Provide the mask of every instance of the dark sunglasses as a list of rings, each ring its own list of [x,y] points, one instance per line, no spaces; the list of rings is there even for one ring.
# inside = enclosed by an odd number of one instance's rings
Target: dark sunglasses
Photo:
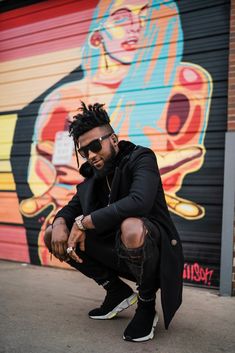
[[[88,158],[89,154],[89,150],[90,151],[94,153],[95,153],[99,152],[102,148],[102,146],[101,142],[111,136],[114,133],[109,133],[109,134],[99,137],[99,138],[92,141],[87,145],[78,149],[79,154],[84,158]]]

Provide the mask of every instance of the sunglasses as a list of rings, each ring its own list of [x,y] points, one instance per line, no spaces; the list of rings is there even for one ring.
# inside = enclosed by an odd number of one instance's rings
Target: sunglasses
[[[99,138],[92,141],[87,145],[78,149],[79,154],[84,158],[88,158],[89,154],[89,150],[90,151],[94,153],[95,153],[99,152],[102,148],[102,146],[101,142],[111,136],[114,133],[109,133],[109,134],[99,137]]]

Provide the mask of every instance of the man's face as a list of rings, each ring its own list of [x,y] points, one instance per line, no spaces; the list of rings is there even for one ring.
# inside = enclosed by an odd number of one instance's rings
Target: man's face
[[[118,151],[118,146],[114,143],[113,138],[114,134],[111,134],[110,136],[100,141],[101,145],[101,150],[97,152],[93,152],[90,150],[87,151],[87,161],[97,170],[98,174],[110,170],[110,161],[112,162]],[[93,141],[108,134],[109,133],[107,129],[101,127],[97,127],[80,136],[78,140],[78,145],[79,149],[84,147],[88,145]]]

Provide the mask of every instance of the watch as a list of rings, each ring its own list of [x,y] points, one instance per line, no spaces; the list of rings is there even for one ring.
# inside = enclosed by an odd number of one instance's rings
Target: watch
[[[85,231],[86,229],[82,223],[82,220],[86,217],[83,215],[81,215],[77,217],[76,216],[75,221],[77,225],[80,230]]]

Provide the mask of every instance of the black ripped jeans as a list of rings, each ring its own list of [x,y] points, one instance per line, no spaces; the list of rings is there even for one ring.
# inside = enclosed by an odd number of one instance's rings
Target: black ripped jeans
[[[159,275],[159,266],[160,254],[159,250],[160,240],[160,234],[157,226],[145,218],[141,218],[147,231],[144,243],[141,247],[132,249],[126,248],[122,243],[120,237],[120,230],[111,233],[104,237],[96,235],[95,230],[87,231],[85,246],[85,252],[83,252],[77,247],[76,251],[83,260],[83,263],[78,263],[71,259],[67,262],[86,276],[95,280],[100,286],[118,276],[128,279],[137,283],[140,297],[144,299],[149,299],[155,297],[156,292],[160,286]]]

